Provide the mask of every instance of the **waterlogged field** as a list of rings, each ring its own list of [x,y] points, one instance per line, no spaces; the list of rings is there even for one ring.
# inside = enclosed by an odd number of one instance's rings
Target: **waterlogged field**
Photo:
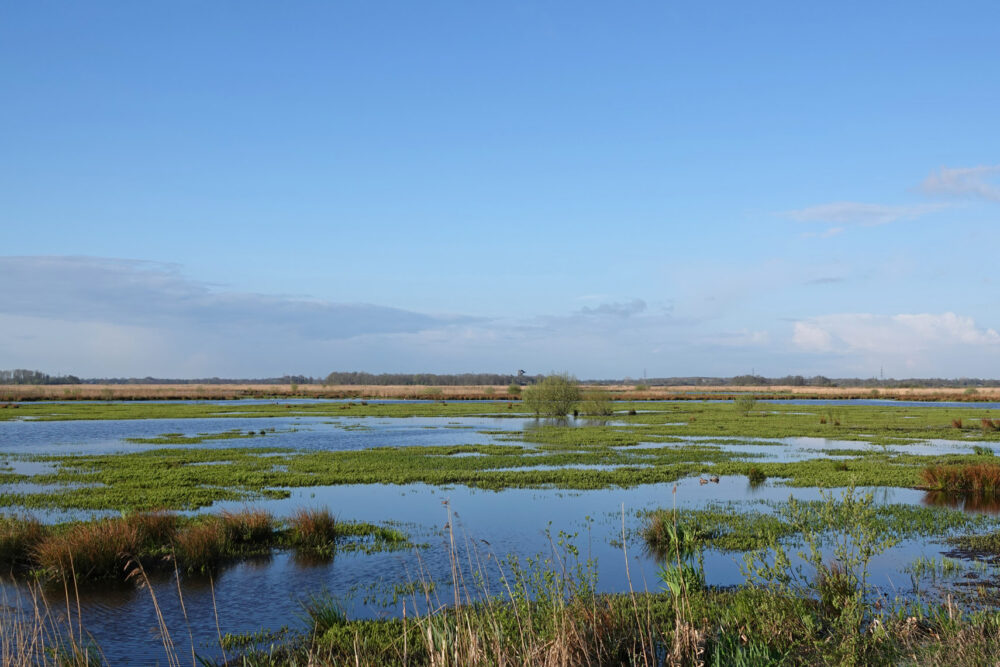
[[[1000,466],[992,468],[1000,440],[1000,410],[996,404],[899,404],[886,401],[615,402],[612,416],[541,421],[523,413],[517,401],[258,401],[36,402],[0,409],[0,507],[7,517],[0,532],[7,609],[31,609],[35,581],[52,609],[67,609],[68,579],[77,579],[69,613],[112,664],[164,662],[171,651],[220,661],[252,650],[277,651],[292,662],[313,649],[364,662],[429,661],[435,647],[416,636],[403,654],[398,641],[411,630],[392,624],[440,609],[495,598],[512,609],[489,618],[495,627],[523,599],[573,599],[579,592],[625,594],[634,611],[642,594],[651,626],[658,613],[669,614],[674,634],[649,644],[681,651],[677,598],[715,612],[724,596],[768,593],[818,611],[816,627],[796,626],[780,644],[763,640],[759,652],[798,650],[834,627],[823,605],[849,601],[891,609],[925,624],[906,641],[919,642],[934,633],[915,609],[957,601],[967,613],[993,613],[998,595],[994,559],[1000,556]],[[729,646],[731,628],[723,622],[711,632],[692,626],[691,646],[718,657],[751,650],[745,642]],[[103,560],[88,551],[93,540],[123,545]],[[608,597],[608,615],[629,615],[625,598]],[[875,613],[865,605],[859,620],[869,632]],[[346,619],[388,619],[373,625]]]

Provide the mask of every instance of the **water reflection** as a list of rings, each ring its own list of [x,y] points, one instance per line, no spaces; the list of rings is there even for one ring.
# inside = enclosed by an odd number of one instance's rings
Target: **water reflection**
[[[923,505],[946,507],[970,512],[990,514],[1000,514],[1000,494],[992,492],[977,492],[961,493],[933,490],[927,491],[922,501]]]

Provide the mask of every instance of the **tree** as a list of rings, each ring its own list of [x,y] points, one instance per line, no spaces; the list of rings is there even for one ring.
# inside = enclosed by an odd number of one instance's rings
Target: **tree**
[[[523,403],[528,410],[538,415],[562,417],[571,412],[580,400],[581,395],[577,380],[568,374],[554,374],[544,378],[524,391]]]

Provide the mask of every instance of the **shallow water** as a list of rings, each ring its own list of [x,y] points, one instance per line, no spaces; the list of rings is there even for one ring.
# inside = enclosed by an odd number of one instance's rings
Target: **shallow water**
[[[490,592],[501,593],[496,580],[496,562],[508,554],[550,557],[561,532],[569,535],[583,559],[596,558],[599,591],[627,591],[629,579],[637,590],[657,590],[657,562],[637,536],[641,521],[636,513],[662,507],[697,508],[733,500],[746,510],[789,499],[820,500],[820,489],[783,487],[772,480],[753,488],[743,476],[731,476],[704,485],[696,478],[632,488],[573,491],[554,489],[510,489],[499,492],[458,486],[445,488],[425,485],[349,485],[290,489],[290,498],[255,503],[282,518],[303,507],[329,507],[340,519],[379,523],[392,519],[424,549],[372,554],[340,553],[329,563],[305,562],[286,552],[224,568],[213,579],[183,577],[182,594],[197,652],[207,656],[218,656],[213,591],[222,634],[301,626],[302,601],[324,591],[341,601],[350,618],[400,614],[402,602],[391,603],[391,587],[423,579],[439,581],[436,597],[448,601],[451,564],[445,529],[450,515],[466,576],[480,567],[487,576]],[[286,447],[307,450],[336,450],[423,445],[493,444],[532,447],[494,434],[533,427],[534,419],[447,417],[433,418],[284,417],[42,422],[0,421],[0,451],[13,455],[135,452],[165,445],[127,443],[123,438],[179,433],[187,436],[236,430],[268,433],[251,438],[214,440],[181,448]],[[112,664],[144,664],[165,660],[151,595],[130,585],[81,589],[82,620]],[[783,461],[838,456],[831,451],[877,447],[868,443],[817,438],[748,439],[738,444],[727,438],[716,446],[751,457]],[[872,581],[891,592],[910,585],[902,567],[918,555],[937,556],[945,549],[941,545],[910,540],[879,556],[872,565]],[[181,654],[188,650],[188,629],[172,577],[155,577],[153,591]],[[708,550],[703,554],[708,584],[730,585],[742,582],[741,555]],[[892,446],[893,450],[921,453],[971,451],[971,444],[931,440],[921,444]],[[875,489],[877,502],[919,504],[929,501],[923,492],[909,489]],[[713,444],[707,437],[620,447],[621,451]],[[51,465],[7,459],[7,468],[21,474],[40,474]],[[243,503],[217,503],[210,511],[242,509]],[[10,600],[22,588],[9,582],[1,587]],[[53,593],[53,606],[65,606],[61,589]],[[48,513],[48,521],[66,518],[59,513]],[[902,404],[898,402],[861,401],[866,404]]]
[[[0,421],[0,451],[6,454],[108,454],[134,452],[171,446],[207,448],[254,447],[286,447],[305,450],[353,450],[376,447],[418,446],[472,444],[513,444],[484,431],[518,431],[525,427],[525,420],[504,418],[450,417],[446,418],[312,417],[296,417],[105,420],[55,421]],[[208,440],[195,445],[187,444],[169,445],[127,442],[125,438],[154,438],[167,433],[195,436],[202,434],[219,434],[232,430],[258,434],[250,438]]]

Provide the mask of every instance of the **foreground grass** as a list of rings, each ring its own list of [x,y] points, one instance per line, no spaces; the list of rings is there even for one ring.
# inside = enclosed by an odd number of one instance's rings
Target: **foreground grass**
[[[871,495],[848,490],[838,497],[829,494],[821,503],[790,506],[785,517],[813,552],[802,557],[814,566],[814,575],[805,576],[778,552],[769,560],[748,559],[745,584],[724,590],[707,586],[696,559],[681,555],[680,549],[663,561],[658,592],[627,582],[629,593],[597,594],[595,563],[581,558],[570,537],[560,534],[549,557],[521,561],[515,557],[480,559],[453,536],[451,513],[446,529],[451,575],[443,588],[419,579],[402,588],[396,618],[349,620],[329,597],[311,595],[306,604],[303,629],[221,636],[216,658],[196,657],[199,664],[234,665],[650,665],[972,665],[991,664],[1000,650],[1000,615],[995,608],[970,612],[947,600],[943,604],[888,598],[865,581],[869,561],[893,544],[893,533],[915,517],[897,513],[881,514]],[[85,643],[82,627],[67,626],[47,634],[37,628],[49,615],[18,617],[0,608],[0,644],[30,651],[39,659],[17,664],[98,664],[101,654]],[[256,540],[273,528],[273,521],[255,512],[220,518],[239,539]],[[169,637],[169,628],[161,621],[160,631],[169,665],[186,661],[184,636]],[[146,535],[170,530],[165,515],[135,517],[128,525],[143,525]],[[320,514],[298,522],[292,535],[325,530],[328,521]],[[835,544],[832,561],[815,546],[821,531]],[[19,638],[39,638],[40,647]],[[197,650],[191,637],[192,661]]]

